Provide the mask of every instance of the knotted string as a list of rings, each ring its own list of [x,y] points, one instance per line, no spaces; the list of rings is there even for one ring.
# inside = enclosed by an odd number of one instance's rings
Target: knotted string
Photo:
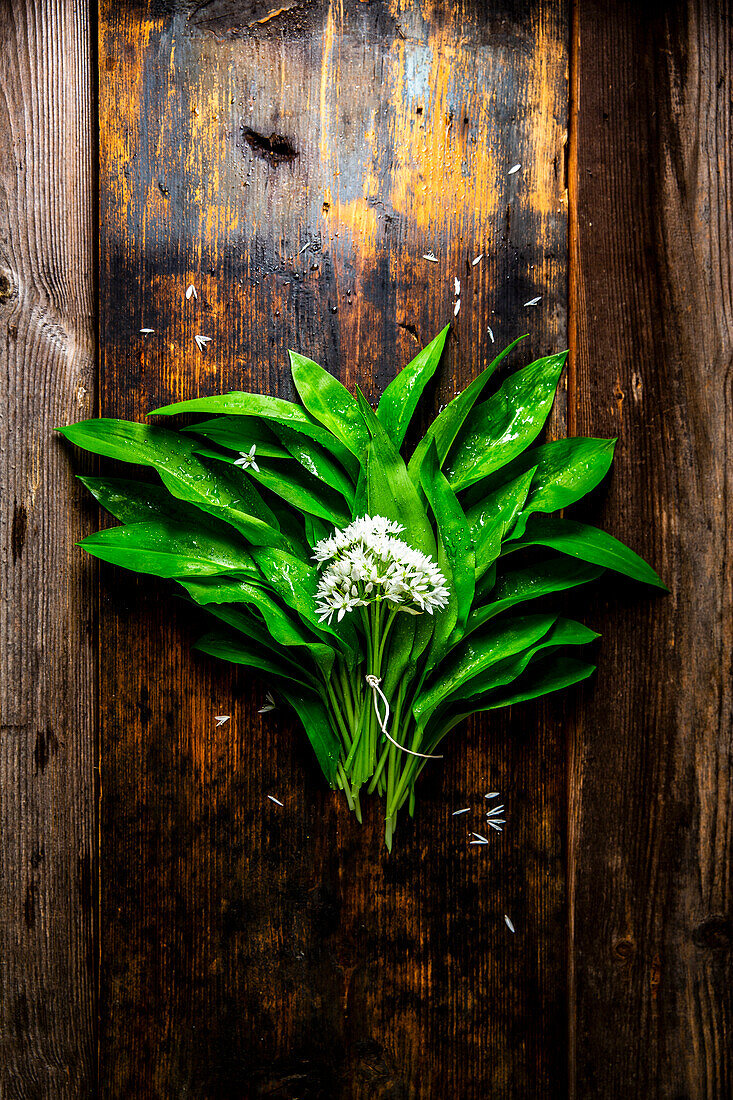
[[[375,675],[370,674],[365,676],[366,683],[372,690],[375,713],[382,732],[387,739],[400,750],[414,756],[429,759],[443,759],[442,755],[420,753],[398,743],[387,731],[387,724],[390,713],[389,702],[380,687],[381,679]],[[379,697],[383,701],[385,709],[383,718],[380,714],[379,705]]]

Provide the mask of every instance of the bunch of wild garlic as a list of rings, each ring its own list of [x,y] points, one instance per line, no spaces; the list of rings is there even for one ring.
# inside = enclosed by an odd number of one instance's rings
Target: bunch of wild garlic
[[[512,345],[436,417],[408,460],[402,454],[404,438],[422,390],[438,366],[447,328],[385,389],[376,411],[311,360],[291,352],[292,375],[302,405],[260,394],[235,392],[156,409],[156,414],[207,413],[214,417],[178,430],[108,419],[84,421],[61,430],[69,440],[94,453],[155,469],[160,481],[83,478],[98,501],[123,523],[84,539],[83,548],[105,561],[176,581],[217,620],[217,629],[198,641],[199,651],[255,669],[291,705],[305,729],[328,783],[339,787],[359,818],[364,790],[385,800],[386,844],[391,847],[397,815],[404,803],[414,812],[415,782],[446,734],[472,713],[504,707],[566,687],[591,675],[594,665],[571,654],[597,636],[589,629],[552,611],[543,599],[532,614],[522,604],[599,579],[606,569],[664,588],[656,572],[626,546],[596,528],[551,514],[573,503],[597,485],[611,466],[614,440],[575,438],[531,446],[549,415],[566,355],[545,357],[511,374],[489,398],[483,392]]]

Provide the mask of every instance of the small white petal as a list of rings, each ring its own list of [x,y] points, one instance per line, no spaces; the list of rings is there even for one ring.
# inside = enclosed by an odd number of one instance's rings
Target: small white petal
[[[496,342],[495,341],[494,334],[490,326],[489,328],[488,326],[487,331],[492,343]]]
[[[473,267],[475,267],[482,259],[484,254],[483,253],[478,255],[471,262]]]
[[[460,297],[460,281],[458,277],[454,277],[454,292],[456,297]]]
[[[463,814],[470,811],[470,807],[467,807],[462,809],[457,810],[452,813],[452,816],[455,816]]]
[[[512,921],[505,913],[504,918],[505,922],[509,930],[513,933],[516,931]]]
[[[230,715],[217,715],[214,719],[217,727],[221,726],[230,720]]]
[[[200,335],[195,335],[194,339],[200,351],[203,351],[208,343],[211,342],[212,338],[208,336]]]
[[[458,315],[461,306],[461,302],[460,298],[456,301],[454,309],[454,317]]]
[[[495,792],[489,792],[484,795],[484,798],[489,799],[500,797],[500,792],[499,792],[493,791]]]
[[[432,262],[437,263],[439,262],[438,257],[431,252],[424,254],[422,258],[426,260]]]
[[[190,300],[191,298],[198,299],[198,295],[195,286],[192,284],[187,287],[185,294],[186,300]]]
[[[476,838],[479,842],[488,843],[488,839],[480,834],[473,832],[471,835]]]
[[[542,296],[538,296],[531,299],[524,303],[524,307],[532,307],[537,305],[541,300]]]
[[[510,175],[514,174],[521,169],[521,163],[517,163],[509,169],[507,174]]]
[[[142,328],[138,331],[142,334],[153,334],[155,330],[151,328]]]
[[[273,796],[269,794],[266,797],[274,803],[280,806],[282,806],[285,804],[283,802]]]

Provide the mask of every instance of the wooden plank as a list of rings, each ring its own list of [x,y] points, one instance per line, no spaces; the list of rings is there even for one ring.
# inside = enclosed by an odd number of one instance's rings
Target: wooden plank
[[[0,1095],[9,1098],[91,1096],[96,1067],[95,950],[96,843],[94,763],[95,723],[94,571],[81,561],[74,543],[88,531],[92,510],[83,508],[67,452],[53,436],[55,426],[93,413],[95,336],[90,31],[87,12],[78,3],[17,2],[0,5],[0,190],[0,446],[5,472],[0,503],[2,539],[0,788],[2,792],[0,842]]]
[[[444,767],[423,782],[416,822],[400,826],[392,858],[385,857],[378,811],[370,811],[362,829],[321,783],[304,741],[284,715],[258,716],[265,687],[187,651],[195,630],[187,613],[156,585],[102,569],[102,1089],[109,1096],[561,1096],[565,1086],[564,1018],[563,729],[561,708],[527,711],[456,737]],[[300,349],[373,397],[454,312],[454,277],[461,279],[461,308],[433,400],[436,406],[475,375],[499,347],[528,329],[526,357],[564,347],[566,336],[566,211],[563,201],[569,27],[565,4],[456,6],[359,4],[285,6],[262,4],[120,5],[104,0],[100,15],[101,399],[103,413],[137,418],[167,400],[243,387],[291,397],[285,349]],[[511,803],[511,829],[488,850],[467,847],[467,821],[449,813],[470,800],[480,821],[482,794],[498,783]],[[196,333],[213,337],[205,354],[193,344]],[[512,939],[502,919],[507,911],[519,929]],[[231,723],[214,730],[217,713],[231,713]],[[563,400],[552,430],[564,432]],[[183,298],[191,282],[199,298]]]
[[[571,785],[572,910],[574,919],[571,1072],[572,1096],[709,1099],[733,1094],[733,1023],[730,972],[733,814],[731,800],[731,551],[730,380],[733,343],[731,201],[733,194],[731,146],[731,5],[698,2],[647,9],[592,3],[578,7],[576,234],[575,233],[577,396],[575,418],[578,434],[619,435],[617,458],[610,488],[589,513],[651,560],[673,590],[666,599],[633,592],[594,605],[594,621],[603,633],[598,680],[588,689],[573,742]]]

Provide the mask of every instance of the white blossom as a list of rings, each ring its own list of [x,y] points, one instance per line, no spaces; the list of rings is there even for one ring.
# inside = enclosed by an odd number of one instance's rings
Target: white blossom
[[[234,465],[239,466],[245,469],[252,468],[255,472],[259,472],[259,468],[255,458],[256,452],[256,445],[253,445],[248,452],[240,452],[239,457],[234,460]]]
[[[396,536],[405,529],[402,525],[383,516],[365,517],[356,520],[344,529],[319,542],[314,549],[314,558],[324,568],[316,593],[320,621],[330,622],[335,612],[338,621],[356,608],[386,601],[396,609],[412,614],[431,613],[447,606],[449,594],[445,578],[434,560]]]

